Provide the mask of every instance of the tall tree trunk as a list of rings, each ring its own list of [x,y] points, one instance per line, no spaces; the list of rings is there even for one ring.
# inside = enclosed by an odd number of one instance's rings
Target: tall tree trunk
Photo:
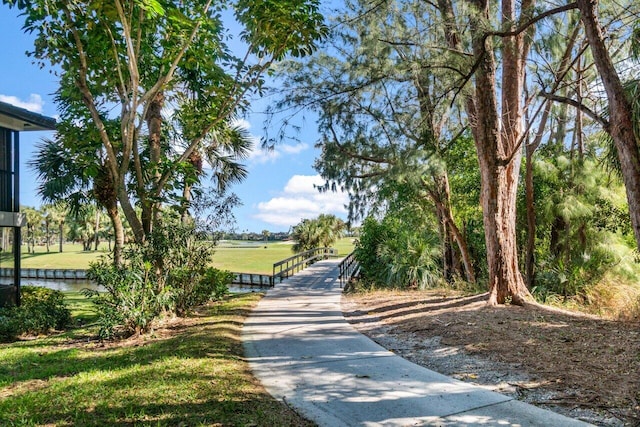
[[[164,105],[164,94],[160,90],[151,102],[147,111],[146,120],[149,133],[148,144],[149,142],[149,159],[152,170],[151,172],[152,180],[151,191],[153,192],[161,178],[160,162],[161,158],[162,150],[161,144],[162,140],[162,109]],[[142,202],[142,215],[141,215],[144,231],[147,236],[151,233],[159,208],[155,193],[150,198],[148,194],[141,194],[140,198]],[[145,188],[144,183],[139,183],[139,188]]]
[[[145,232],[142,223],[138,217],[135,209],[130,200],[124,181],[124,177],[121,177],[121,180],[117,190],[118,200],[122,209],[122,211],[132,231],[135,242],[140,244],[145,242],[146,238]]]
[[[580,109],[576,109],[575,130],[574,132],[575,144],[578,154],[578,158],[582,161],[584,154],[583,121],[583,114]],[[577,61],[576,79],[577,83],[576,92],[576,99],[578,104],[582,105],[583,98],[582,93],[582,83],[583,73],[581,65],[581,58]]]
[[[502,99],[502,119],[498,114],[495,61],[492,43],[484,34],[489,18],[489,0],[473,0],[479,14],[472,19],[473,51],[478,65],[475,77],[474,107],[470,115],[479,162],[481,177],[481,196],[489,278],[489,305],[502,304],[510,299],[512,303],[523,304],[530,296],[519,269],[516,240],[516,199],[522,152],[521,144],[523,111],[522,104],[522,91],[524,76],[524,57],[522,35],[503,37]],[[513,26],[515,21],[514,0],[503,0],[502,7],[503,21],[505,25]]]
[[[124,236],[125,238],[124,226],[123,224],[117,208],[117,204],[114,204],[105,208],[113,226],[114,234],[113,259],[114,265],[121,266],[123,262],[123,257],[122,253],[124,245]]]
[[[63,237],[64,231],[64,220],[60,220],[62,221],[59,221],[59,252],[62,253],[63,251],[63,241],[64,235]]]
[[[46,242],[45,240],[46,250],[48,254],[50,251],[50,241],[51,237],[50,232],[50,228],[49,226],[50,224],[48,219],[46,219],[45,222],[45,226]]]
[[[94,193],[99,204],[105,209],[113,227],[115,240],[113,251],[113,264],[120,267],[123,263],[122,252],[124,245],[124,228],[118,207],[118,200],[115,187],[114,180],[109,168],[105,165],[100,171],[94,182]]]
[[[503,86],[502,127],[498,114],[495,59],[491,39],[484,36],[489,22],[489,0],[470,0],[476,11],[471,20],[472,46],[476,70],[474,75],[475,87],[466,98],[466,108],[475,141],[481,176],[481,203],[483,212],[489,281],[489,304],[505,303],[509,298],[516,304],[523,304],[530,295],[526,287],[518,266],[516,239],[516,195],[522,151],[519,140],[522,120],[521,93],[524,76],[524,62],[528,47],[522,42],[523,34],[504,38],[502,81]],[[453,49],[462,50],[462,44],[457,30],[454,9],[450,0],[438,0],[438,7],[442,15],[447,43]],[[504,0],[502,11],[505,30],[515,25],[513,0]],[[521,7],[526,11],[532,3],[526,0]]]
[[[94,251],[98,250],[99,243],[99,239],[100,217],[100,210],[98,206],[96,206],[96,211],[94,223]]]
[[[450,193],[447,174],[440,177],[441,182],[438,186],[441,192],[429,191],[430,196],[446,225],[446,229],[450,236],[457,244],[464,267],[466,280],[470,283],[475,283],[476,281],[472,260],[467,245],[466,239],[457,226],[453,217],[450,201]]]
[[[181,223],[185,225],[190,216],[189,211],[191,206],[192,198],[192,193],[193,183],[197,181],[197,177],[203,173],[203,158],[201,154],[198,150],[195,150],[188,156],[187,161],[193,166],[192,175],[189,173],[185,173],[183,185],[183,196],[181,204]]]
[[[436,209],[436,214],[439,226],[439,232],[442,243],[442,256],[443,274],[446,282],[450,283],[454,276],[452,257],[452,240],[448,228],[447,222],[441,209]]]
[[[580,11],[588,42],[597,68],[607,95],[609,106],[609,125],[606,130],[612,138],[617,150],[626,191],[632,225],[634,232],[638,249],[640,249],[640,153],[638,149],[639,136],[634,134],[631,104],[627,98],[621,81],[614,67],[604,42],[604,37],[597,16],[598,0],[577,0],[577,4]]]
[[[191,185],[187,183],[185,178],[185,181],[183,191],[183,195],[181,203],[181,224],[185,225],[189,218],[189,209],[191,202]]]
[[[526,205],[527,227],[527,239],[525,264],[526,278],[526,284],[529,289],[533,288],[534,281],[535,251],[536,229],[535,201],[534,192],[533,165],[533,156],[535,149],[528,143],[526,147],[525,178],[525,191]]]

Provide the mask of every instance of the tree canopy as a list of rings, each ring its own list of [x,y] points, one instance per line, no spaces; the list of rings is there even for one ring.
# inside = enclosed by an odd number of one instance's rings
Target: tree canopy
[[[547,281],[552,276],[562,283],[585,281],[594,284],[613,271],[628,255],[638,212],[634,181],[640,176],[634,169],[638,152],[638,133],[614,130],[609,121],[617,113],[616,123],[626,123],[635,115],[631,92],[621,94],[619,81],[637,81],[637,38],[638,5],[627,1],[622,11],[606,2],[581,2],[558,6],[545,2],[504,0],[496,7],[489,1],[377,2],[350,0],[333,19],[333,34],[328,47],[308,60],[291,64],[286,87],[292,91],[280,105],[312,108],[318,115],[321,154],[315,167],[327,181],[326,190],[349,191],[351,218],[373,216],[381,226],[398,230],[395,220],[412,205],[424,207],[411,215],[422,215],[421,225],[436,224],[440,252],[441,273],[450,280],[468,270],[488,286],[490,303],[527,303],[531,292],[566,292]],[[612,145],[623,182],[607,174],[601,166]],[[615,230],[599,219],[623,210],[631,214]],[[610,249],[602,252],[592,239],[608,240]],[[547,186],[550,168],[558,173],[553,189]],[[603,144],[602,131],[609,135],[613,144]],[[627,192],[627,204],[619,204],[622,190]],[[476,162],[461,156],[475,154]],[[424,230],[414,226],[414,237]]]
[[[222,163],[233,164],[244,157],[244,146],[235,144],[227,131],[234,126],[234,119],[247,108],[248,96],[260,91],[274,63],[288,56],[300,57],[312,52],[327,32],[316,0],[290,1],[242,0],[236,2],[131,0],[71,2],[51,0],[18,1],[4,0],[5,4],[20,8],[25,16],[25,31],[35,33],[36,41],[31,55],[43,66],[51,67],[61,78],[56,100],[61,113],[62,131],[78,126],[92,130],[90,139],[83,141],[71,133],[62,133],[73,150],[82,150],[83,144],[100,144],[104,164],[86,170],[95,180],[97,167],[102,165],[113,194],[133,231],[136,241],[144,242],[159,218],[162,205],[179,186],[178,177],[194,165],[188,161],[193,153],[204,149]],[[240,37],[246,48],[244,55],[231,51],[227,44],[232,35],[227,23],[233,19],[241,25]],[[213,172],[219,182],[242,175],[221,173],[229,170],[222,167]],[[110,123],[116,123],[115,132],[110,131]]]

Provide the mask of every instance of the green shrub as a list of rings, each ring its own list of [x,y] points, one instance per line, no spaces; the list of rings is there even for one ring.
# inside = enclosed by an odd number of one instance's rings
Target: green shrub
[[[21,306],[0,309],[0,340],[5,341],[15,340],[21,334],[45,334],[53,330],[63,330],[71,324],[71,315],[69,310],[65,305],[63,293],[59,291],[35,286],[23,286],[21,290]]]
[[[103,294],[93,291],[87,291],[86,295],[92,298],[98,311],[101,338],[110,338],[116,335],[128,336],[149,331],[155,320],[164,313],[171,312],[179,316],[184,315],[190,308],[221,297],[228,292],[228,287],[233,277],[231,273],[208,267],[211,263],[215,245],[193,225],[170,222],[157,225],[152,234],[145,244],[129,246],[123,253],[124,265],[116,267],[110,262],[103,260],[91,266],[88,277],[106,290]]]
[[[191,308],[213,300],[218,300],[228,293],[228,287],[231,283],[233,279],[233,274],[227,271],[223,271],[210,267],[201,269],[175,268],[169,272],[169,290],[173,304],[173,310],[178,316],[182,316]]]
[[[13,313],[14,309],[12,308],[0,308],[0,342],[9,342],[15,340],[20,334],[20,327]]]
[[[361,278],[365,287],[375,285],[379,286],[403,288],[412,287],[423,288],[435,286],[441,284],[443,280],[443,275],[440,263],[440,245],[437,237],[426,227],[420,229],[413,224],[409,224],[401,218],[388,215],[379,222],[373,217],[366,218],[361,228],[360,238],[356,245],[355,255],[360,264]]]
[[[202,278],[201,285],[203,296],[207,296],[205,301],[219,300],[229,293],[229,286],[232,282],[234,277],[233,273],[213,268],[208,268]]]
[[[112,338],[117,334],[127,336],[138,334],[148,331],[151,327],[154,319],[158,317],[162,310],[164,294],[157,293],[155,276],[151,271],[151,264],[142,262],[134,252],[127,250],[128,263],[118,268],[106,260],[92,264],[88,272],[88,277],[106,290],[102,293],[87,288],[84,292],[87,297],[91,298],[95,305],[98,313],[99,335],[101,339]]]
[[[183,315],[192,307],[203,304],[213,299],[217,299],[226,293],[232,280],[231,274],[208,267],[211,263],[215,250],[215,245],[213,241],[207,238],[206,234],[199,232],[194,224],[182,224],[171,223],[155,228],[145,256],[156,265],[160,265],[164,273],[159,280],[159,288],[164,288],[169,295],[170,303],[164,308],[179,316]]]

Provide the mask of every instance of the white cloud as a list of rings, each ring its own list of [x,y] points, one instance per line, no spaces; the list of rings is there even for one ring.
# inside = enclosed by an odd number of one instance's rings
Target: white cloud
[[[348,202],[348,194],[341,192],[320,192],[313,185],[320,186],[324,185],[324,180],[318,175],[313,176],[303,175],[295,175],[290,178],[282,192],[279,196],[258,204],[255,218],[274,225],[287,227],[298,224],[303,219],[312,219],[321,214],[333,214],[344,218],[346,212],[345,206]]]
[[[253,147],[248,157],[249,164],[259,164],[272,163],[279,159],[285,155],[296,155],[310,148],[310,145],[306,143],[290,144],[276,144],[273,148],[269,149],[262,148],[260,137],[251,134],[251,138],[253,141]],[[251,128],[251,123],[244,119],[238,117],[232,124],[244,129],[250,133]]]
[[[259,138],[255,137],[253,150],[250,155],[249,158],[250,163],[257,164],[271,163],[285,155],[296,155],[310,148],[309,144],[301,143],[293,145],[289,144],[277,144],[271,149],[266,149],[262,148]]]
[[[44,102],[41,96],[37,94],[30,94],[29,99],[26,101],[21,100],[15,96],[11,96],[0,94],[0,101],[37,113],[42,113],[44,104]]]
[[[280,158],[282,153],[277,151],[274,149],[269,150],[261,147],[261,143],[259,137],[254,137],[252,150],[249,155],[248,158],[250,164],[262,164],[272,162]]]
[[[318,195],[318,192],[316,186],[324,186],[324,180],[318,175],[308,176],[310,175],[293,175],[287,183],[284,189],[284,193],[291,194]]]
[[[298,143],[300,144],[292,145],[288,145],[276,146],[276,149],[280,149],[283,153],[288,154],[298,154],[308,149],[309,148],[309,144],[303,143]]]

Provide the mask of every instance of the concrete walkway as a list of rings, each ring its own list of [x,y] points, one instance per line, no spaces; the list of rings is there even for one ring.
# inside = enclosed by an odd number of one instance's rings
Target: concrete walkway
[[[339,259],[320,262],[271,289],[251,314],[243,329],[243,338],[248,359],[255,375],[275,398],[282,399],[306,417],[323,426],[415,426],[424,425],[447,426],[582,426],[587,424],[518,401],[506,396],[444,376],[414,364],[386,350],[352,328],[343,318],[340,305],[341,294],[337,268]]]

